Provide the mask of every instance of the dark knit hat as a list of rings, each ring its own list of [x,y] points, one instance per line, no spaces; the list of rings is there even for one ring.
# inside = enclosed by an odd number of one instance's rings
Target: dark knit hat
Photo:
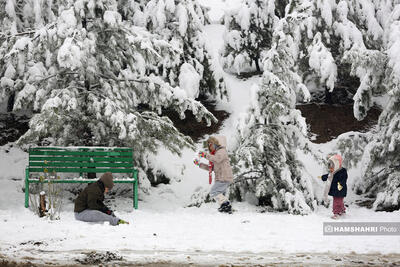
[[[111,190],[113,187],[114,186],[112,173],[111,172],[107,172],[103,174],[100,178],[100,179],[103,183],[105,187],[109,188]]]

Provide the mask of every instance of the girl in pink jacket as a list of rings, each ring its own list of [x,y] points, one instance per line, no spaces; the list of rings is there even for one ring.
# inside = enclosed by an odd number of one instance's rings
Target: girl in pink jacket
[[[225,146],[223,146],[224,142],[224,136],[219,136],[215,137],[211,136],[207,141],[209,153],[200,152],[198,157],[202,157],[209,160],[209,166],[203,163],[199,163],[196,159],[194,163],[201,168],[205,170],[209,171],[210,179],[211,183],[211,174],[213,170],[215,174],[215,181],[212,187],[210,192],[210,196],[218,202],[220,206],[218,211],[223,212],[231,213],[232,209],[231,204],[229,200],[225,195],[227,189],[233,180],[233,175],[227,151]]]

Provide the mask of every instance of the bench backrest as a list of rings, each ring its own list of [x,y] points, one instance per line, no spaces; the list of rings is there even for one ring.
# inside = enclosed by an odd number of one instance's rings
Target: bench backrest
[[[34,172],[63,173],[103,173],[107,172],[116,173],[125,173],[132,174],[132,178],[134,173],[133,154],[133,148],[116,148],[70,147],[34,147],[29,149],[29,164],[28,168],[30,173]]]

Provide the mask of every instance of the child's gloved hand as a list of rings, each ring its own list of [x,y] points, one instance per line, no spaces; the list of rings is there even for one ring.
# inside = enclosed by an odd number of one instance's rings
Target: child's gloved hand
[[[340,192],[343,188],[343,187],[338,181],[337,186],[337,187]]]
[[[205,152],[199,152],[198,154],[200,158],[205,158],[206,156]]]
[[[197,158],[193,160],[193,163],[198,166],[199,166],[200,163],[198,159]]]
[[[125,221],[121,219],[118,221],[118,225],[123,224],[129,224],[129,222],[127,221]]]
[[[322,176],[319,176],[316,178],[321,179],[322,179]]]

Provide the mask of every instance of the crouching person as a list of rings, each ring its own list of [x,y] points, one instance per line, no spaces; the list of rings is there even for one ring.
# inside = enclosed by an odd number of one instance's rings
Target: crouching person
[[[75,205],[74,209],[75,215],[76,220],[87,222],[104,222],[108,221],[111,225],[126,224],[130,223],[122,220],[115,216],[113,212],[103,203],[104,199],[104,194],[108,193],[114,186],[113,177],[110,172],[105,172],[98,181],[90,184],[81,192],[75,201]]]
[[[209,162],[209,165],[201,163],[196,164],[201,168],[208,171],[211,178],[211,172],[214,171],[215,175],[215,181],[212,187],[210,192],[210,196],[216,200],[219,205],[218,211],[221,212],[231,213],[232,209],[231,204],[229,200],[225,195],[226,191],[233,180],[233,175],[229,159],[226,148],[224,145],[224,136],[219,136],[215,137],[211,136],[207,141],[209,153],[200,152],[198,156],[206,158]]]

